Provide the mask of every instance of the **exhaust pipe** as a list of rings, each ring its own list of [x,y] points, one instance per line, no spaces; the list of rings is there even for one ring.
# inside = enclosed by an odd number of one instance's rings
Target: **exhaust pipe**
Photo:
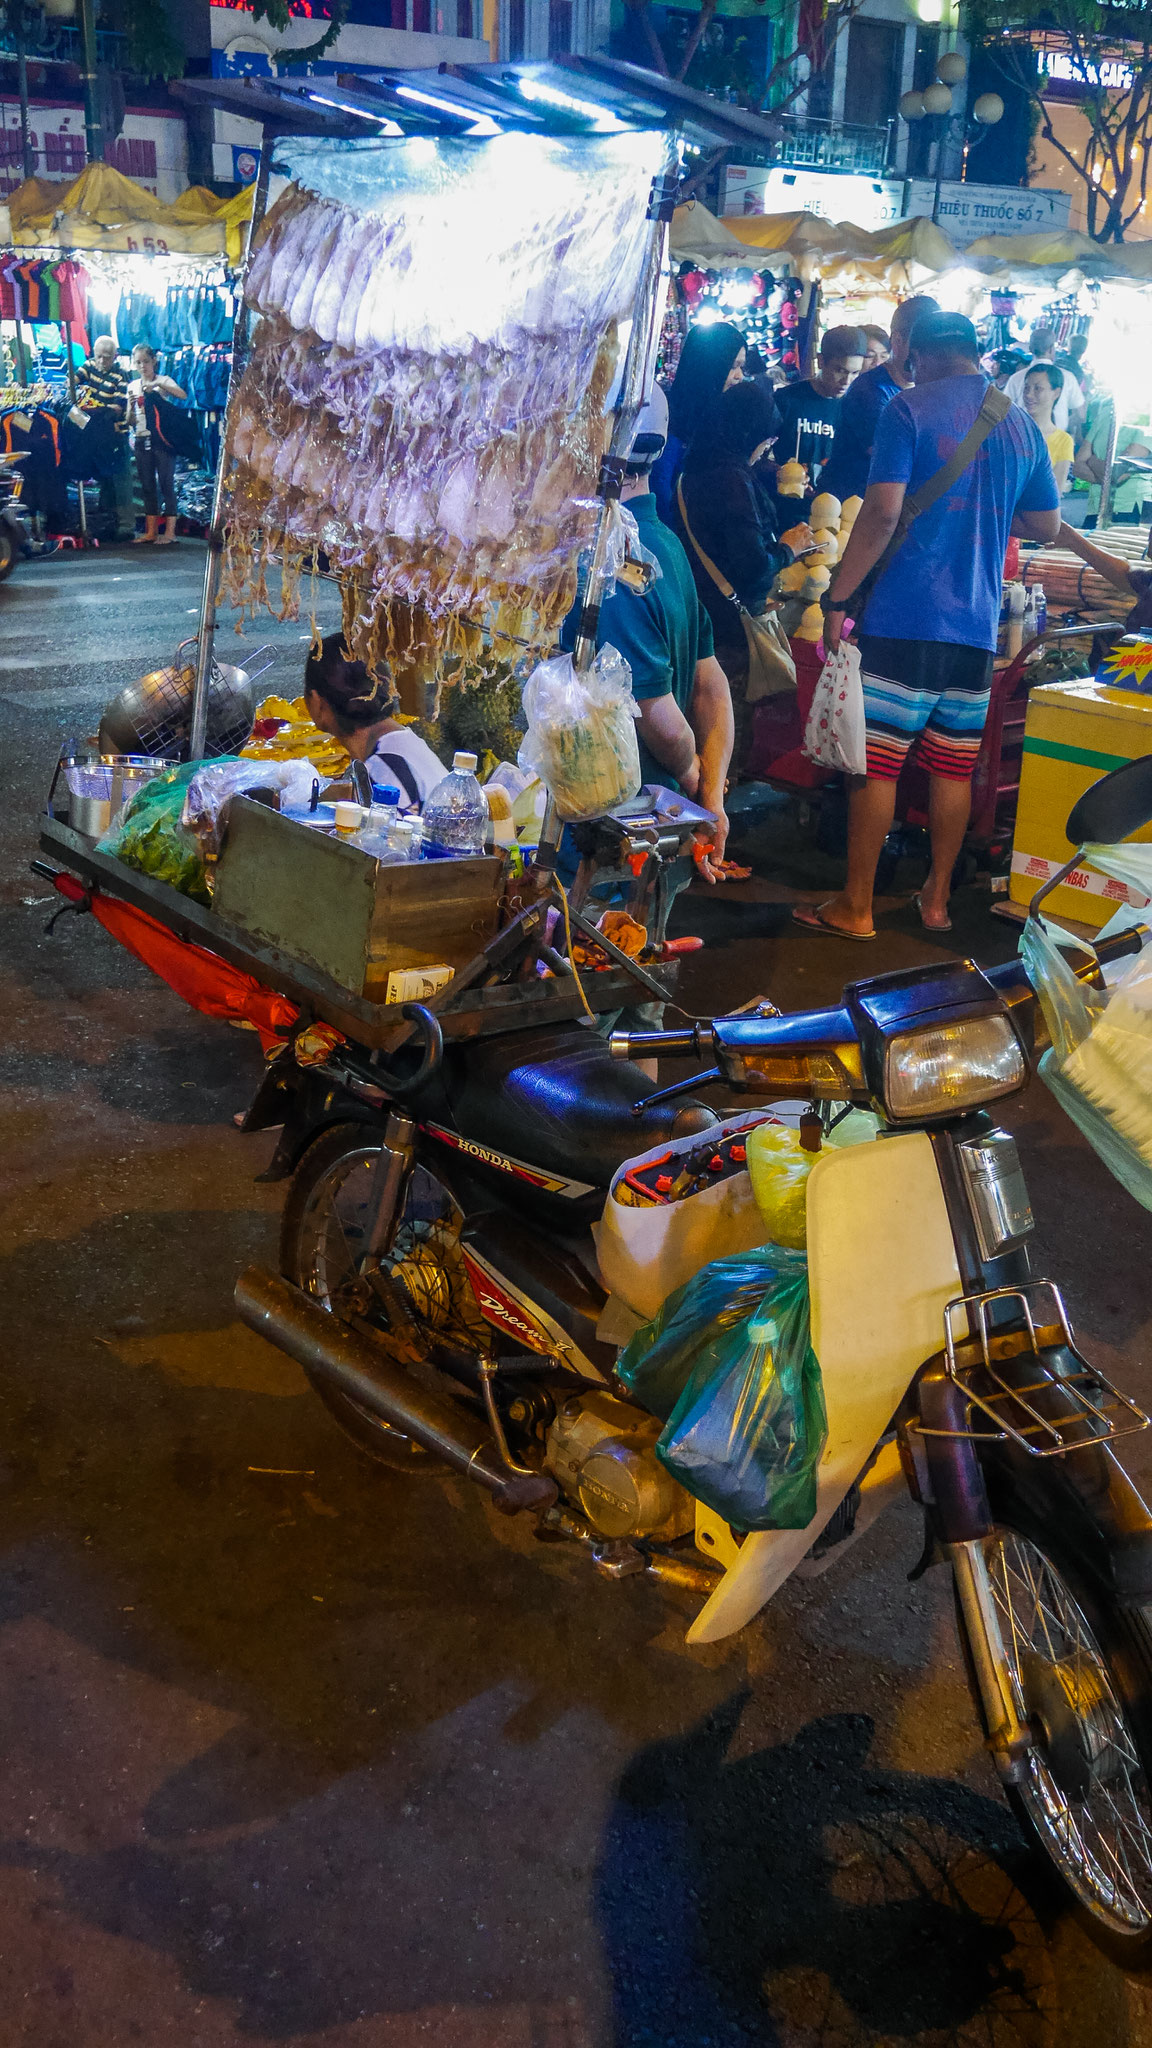
[[[487,1489],[503,1513],[549,1506],[557,1497],[557,1486],[547,1474],[510,1472],[485,1426],[466,1410],[427,1390],[360,1334],[323,1309],[290,1282],[253,1265],[242,1272],[235,1289],[235,1305],[242,1321],[302,1366]]]

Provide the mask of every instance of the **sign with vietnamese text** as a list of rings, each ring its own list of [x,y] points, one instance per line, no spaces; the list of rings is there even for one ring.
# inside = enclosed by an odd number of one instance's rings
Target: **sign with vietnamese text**
[[[942,185],[938,224],[958,248],[965,248],[984,236],[1026,235],[1067,228],[1072,196],[1062,191],[946,181]],[[932,216],[935,188],[932,180],[908,180],[903,212],[905,217]]]
[[[852,173],[819,172],[803,168],[731,165],[726,172],[724,215],[739,216],[804,212],[838,223],[845,222],[870,231],[902,218],[903,181]]]

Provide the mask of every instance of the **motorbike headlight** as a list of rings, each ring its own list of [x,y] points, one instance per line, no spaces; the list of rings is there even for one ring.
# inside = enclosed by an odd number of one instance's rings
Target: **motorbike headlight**
[[[948,1024],[933,1024],[893,1036],[886,1045],[884,1069],[884,1107],[892,1120],[920,1120],[951,1115],[1000,1099],[1023,1086],[1027,1072],[1023,1051],[1007,1016],[992,1014]]]

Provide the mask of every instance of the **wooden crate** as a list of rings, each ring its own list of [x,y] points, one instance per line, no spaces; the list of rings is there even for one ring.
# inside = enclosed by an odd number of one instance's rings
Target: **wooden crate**
[[[443,964],[459,969],[479,952],[495,932],[503,883],[504,860],[490,856],[383,866],[355,846],[299,824],[245,798],[235,798],[230,807],[227,835],[217,867],[212,910],[222,922],[321,971],[349,992],[383,1002],[390,970]]]

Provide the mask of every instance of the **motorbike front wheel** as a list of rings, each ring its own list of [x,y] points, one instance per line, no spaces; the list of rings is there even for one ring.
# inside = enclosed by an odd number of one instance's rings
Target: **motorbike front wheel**
[[[1022,1513],[1019,1527],[998,1526],[984,1547],[1004,1648],[1021,1715],[1036,1735],[1021,1784],[1008,1789],[1008,1798],[1025,1831],[1056,1870],[1090,1936],[1120,1965],[1129,1969],[1152,1962],[1152,1635],[1143,1611],[1119,1605],[1065,1549],[1055,1531],[1038,1528]],[[970,1679],[973,1671],[970,1645],[965,1641]]]
[[[16,549],[12,536],[5,526],[0,523],[0,581],[5,580],[12,572],[16,559]]]
[[[342,1123],[322,1133],[306,1150],[294,1174],[283,1213],[280,1240],[280,1272],[327,1311],[340,1317],[361,1306],[358,1267],[367,1237],[368,1196],[381,1145],[367,1125]],[[338,1424],[358,1448],[378,1462],[407,1472],[440,1471],[442,1462],[321,1377],[308,1372],[310,1383]]]

